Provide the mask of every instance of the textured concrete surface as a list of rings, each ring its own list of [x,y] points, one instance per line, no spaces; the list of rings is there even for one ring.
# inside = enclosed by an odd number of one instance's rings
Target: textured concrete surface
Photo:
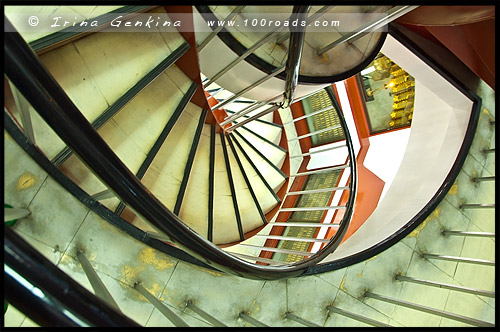
[[[432,214],[414,231],[402,241],[371,259],[343,269],[309,277],[275,281],[262,281],[250,280],[211,271],[171,258],[131,238],[107,223],[68,194],[24,153],[9,136],[5,133],[5,202],[33,211],[31,215],[19,221],[13,229],[60,268],[90,290],[90,285],[75,257],[75,247],[83,246],[90,261],[124,313],[143,326],[171,326],[170,322],[133,289],[133,282],[142,280],[146,288],[177,313],[191,326],[209,326],[207,322],[185,307],[186,299],[192,299],[201,308],[230,326],[251,326],[237,316],[242,311],[271,326],[300,326],[300,324],[285,318],[284,314],[288,311],[317,324],[325,326],[368,326],[361,322],[326,311],[328,304],[395,326],[468,326],[463,323],[372,299],[363,297],[365,290],[387,296],[495,323],[495,300],[485,297],[394,280],[396,273],[418,278],[494,291],[495,287],[495,274],[494,267],[425,259],[420,256],[422,252],[495,260],[495,239],[441,235],[442,229],[494,232],[494,210],[460,210],[457,205],[463,201],[494,203],[495,191],[493,182],[474,183],[469,180],[472,173],[487,176],[494,175],[494,159],[478,153],[479,142],[487,141],[493,147],[494,128],[489,125],[490,113],[483,110],[473,146],[454,186]],[[11,306],[5,316],[5,326],[37,326],[28,318]]]
[[[495,148],[495,128],[489,122],[495,117],[494,100],[488,88],[480,87],[481,95],[486,97],[474,140],[466,161],[455,183],[444,199],[422,224],[404,239],[373,258],[342,269],[308,277],[274,281],[251,280],[209,270],[180,261],[148,247],[112,226],[91,211],[63,189],[24,153],[9,135],[4,132],[4,189],[5,203],[31,210],[31,215],[18,221],[13,229],[58,267],[88,289],[93,290],[76,257],[75,248],[83,248],[87,257],[118,304],[123,313],[144,327],[173,326],[158,310],[133,288],[134,281],[142,281],[144,287],[176,313],[191,326],[210,326],[203,319],[184,305],[190,298],[201,308],[229,326],[251,326],[237,316],[240,312],[244,312],[270,326],[302,326],[284,316],[287,311],[322,326],[368,326],[356,320],[328,312],[327,306],[332,305],[387,324],[406,327],[425,326],[460,327],[466,324],[362,296],[367,291],[455,313],[489,322],[495,322],[495,299],[394,280],[396,273],[418,278],[493,291],[495,287],[495,268],[489,266],[424,259],[420,254],[429,253],[495,260],[495,239],[448,236],[441,235],[443,230],[495,232],[494,210],[460,210],[460,203],[493,203],[495,199],[494,182],[473,183],[470,179],[474,176],[495,176],[495,154],[484,155],[481,150],[488,147]],[[38,325],[10,305],[3,324],[7,327],[29,327]],[[183,93],[188,89],[180,71],[174,69],[166,73]],[[299,164],[298,159],[291,164],[292,174]],[[57,136],[47,134],[57,147]],[[289,117],[283,116],[283,122],[289,121]]]

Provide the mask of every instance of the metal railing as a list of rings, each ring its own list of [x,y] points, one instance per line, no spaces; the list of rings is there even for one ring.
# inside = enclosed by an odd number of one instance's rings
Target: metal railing
[[[256,115],[244,120],[229,127],[226,131],[228,133],[252,121],[257,118],[275,111],[279,108],[286,108],[293,104],[295,92],[298,82],[303,46],[305,38],[305,28],[300,26],[296,27],[290,26],[290,38],[288,50],[288,55],[286,65],[274,70],[273,72],[249,87],[239,92],[232,97],[214,106],[212,109],[217,109],[229,103],[236,98],[244,94],[248,90],[277,75],[283,71],[286,71],[286,79],[283,96],[282,102],[275,102],[274,105]],[[291,20],[299,19],[305,21],[311,6],[294,6],[292,11]],[[223,124],[229,123],[230,121],[250,112],[251,108],[245,112],[241,112],[232,116],[224,121]]]
[[[203,87],[206,88],[218,79],[228,72],[239,63],[244,60],[259,48],[265,44],[273,39],[276,35],[285,30],[285,26],[274,29],[275,30],[268,33],[252,45],[246,49],[246,51],[233,61],[229,65],[225,67],[217,73],[203,82]],[[324,6],[307,18],[306,23],[309,23],[320,16],[334,6]],[[276,39],[276,43],[280,44],[290,37],[290,32],[285,32],[282,36]]]
[[[16,32],[5,33],[5,41],[4,45],[6,64],[5,74],[33,107],[47,123],[61,138],[84,162],[109,189],[114,192],[119,199],[134,210],[175,245],[194,257],[222,271],[250,278],[275,279],[300,275],[335,250],[343,238],[353,211],[356,183],[356,172],[353,148],[348,138],[351,159],[350,171],[352,180],[350,186],[351,191],[350,200],[345,215],[344,222],[340,224],[338,231],[334,237],[322,250],[301,262],[279,266],[264,266],[254,264],[225,252],[200,235],[194,232],[160,202],[123,163],[114,153],[90,124],[42,64],[20,35]],[[6,25],[10,25],[10,31],[16,31],[6,18]],[[346,132],[348,131],[342,116],[342,122]]]
[[[310,251],[282,249],[274,247],[253,245],[242,243],[224,249],[246,260],[269,264],[269,258],[260,257],[262,252],[266,252],[296,255],[301,257],[303,262],[319,253],[326,248],[333,251],[332,246],[337,247],[339,239],[343,239],[346,229],[352,215],[352,210],[355,199],[356,183],[356,166],[355,157],[349,132],[332,88],[329,87],[325,89],[332,104],[328,109],[333,109],[337,110],[341,124],[335,127],[342,128],[346,134],[345,145],[340,146],[348,149],[348,160],[345,165],[340,165],[296,173],[289,176],[290,178],[294,178],[338,171],[348,171],[350,181],[348,185],[321,189],[303,190],[287,193],[286,196],[308,195],[318,193],[323,193],[332,194],[338,190],[346,191],[348,195],[348,201],[343,205],[281,207],[278,209],[278,213],[316,211],[324,211],[344,209],[347,212],[342,220],[330,223],[329,221],[321,222],[314,221],[310,222],[305,221],[295,222],[284,221],[276,222],[268,222],[268,225],[287,227],[311,227],[317,229],[329,229],[335,231],[335,235],[331,239],[317,238],[305,238],[285,236],[269,235],[255,235],[258,237],[275,240],[288,241],[292,243],[318,243],[326,246],[315,254]],[[253,254],[247,252],[244,256],[238,255],[238,248],[243,248],[253,251]],[[276,262],[282,265],[290,264],[279,260],[282,258],[276,257],[271,265],[276,266]],[[328,151],[331,149],[323,149],[318,152]],[[291,158],[295,156],[288,156]]]
[[[297,86],[300,68],[303,46],[305,38],[305,29],[299,26],[290,28],[291,32],[288,50],[288,55],[286,65],[286,71],[287,73],[285,85],[285,90],[283,94],[283,100],[279,107],[286,108],[290,106],[294,99],[295,91]],[[310,11],[310,6],[294,6],[292,14],[291,20],[299,19],[299,21],[305,21],[304,16]]]
[[[211,33],[197,46],[198,52],[200,52],[223,28],[222,24],[221,26],[219,26]],[[236,6],[232,12],[225,18],[225,21],[229,21],[232,19],[242,11],[245,7],[246,6]]]
[[[5,226],[5,266],[6,286],[5,299],[27,314],[33,320],[41,326],[108,327],[140,327],[137,323],[122,313],[82,251],[77,249],[76,255],[95,291],[95,296],[64,273],[12,230]],[[479,327],[493,327],[495,324],[447,311],[367,291],[359,300],[368,299],[385,302]],[[140,294],[176,327],[189,327],[185,320],[168,305],[145,288],[140,280],[129,286]],[[494,298],[496,294],[493,292],[405,276],[398,274],[393,280],[400,282],[409,282],[435,288],[443,288],[453,291]],[[371,326],[380,327],[392,327],[390,325],[368,317],[362,314],[343,309],[330,303],[326,308],[330,315],[340,315]],[[201,308],[197,301],[188,297],[184,305],[213,327],[228,327],[226,324]],[[306,327],[320,327],[322,326],[288,311],[280,318],[291,320]],[[266,327],[270,326],[245,311],[238,313],[238,318],[256,327]],[[35,311],[33,304],[37,304]]]
[[[286,81],[283,102],[275,102],[274,105],[244,121],[245,122],[236,124],[224,130],[229,132],[249,122],[276,110],[280,107],[285,108],[289,106],[293,101],[294,93],[298,80],[299,74],[300,60],[305,33],[304,30],[293,31],[278,38],[275,43],[281,43],[289,37],[290,37],[286,67]],[[387,25],[392,21],[419,7],[417,6],[394,6],[388,10],[382,18],[378,18],[359,26],[357,30],[343,35],[329,44],[317,50],[317,54],[320,55],[343,43],[351,43],[380,28]],[[271,39],[271,37],[282,30],[282,27],[274,31],[269,33],[250,47],[238,58],[208,81],[204,86],[205,87],[213,83],[237,64],[251,54],[257,49]],[[291,16],[298,15],[307,15],[310,6],[294,6],[294,12]],[[329,9],[328,6],[324,6],[315,13],[307,18],[305,22],[309,22],[320,16]],[[275,77],[276,71],[282,70],[282,67],[276,69],[265,78]],[[232,101],[228,100],[227,102],[216,105],[213,109],[226,105]],[[225,119],[224,124],[230,123],[229,119]],[[243,93],[235,95],[235,98],[243,95]]]
[[[396,19],[417,8],[419,6],[395,6],[386,12],[386,16],[380,19],[378,18],[371,21],[362,26],[359,30],[349,33],[318,50],[316,54],[320,55],[332,49],[336,46],[346,42],[353,42],[358,39],[362,37],[367,33],[371,32],[384,26]]]
[[[67,140],[69,146],[86,160],[115,192],[129,204],[142,213],[161,231],[160,235],[204,260],[226,271],[250,277],[269,279],[298,275],[336,248],[345,234],[352,212],[356,189],[356,168],[352,146],[345,121],[341,115],[342,125],[347,138],[346,145],[350,154],[351,163],[341,168],[350,168],[351,179],[349,187],[331,188],[327,190],[350,190],[345,223],[318,226],[339,227],[339,235],[330,240],[316,240],[328,244],[325,249],[317,253],[315,258],[298,263],[276,266],[279,262],[238,254],[231,255],[222,253],[214,246],[194,236],[183,226],[181,221],[145,190],[134,178],[99,138],[57,84],[36,60],[17,34],[10,34],[5,43],[7,70],[7,75],[34,107],[51,126]],[[108,304],[100,300],[58,271],[37,252],[22,242],[14,232],[6,229],[5,244],[6,284],[33,301],[41,298],[32,291],[20,286],[21,276],[30,276],[32,285],[41,285],[42,291],[54,301],[38,300],[40,311],[32,315],[38,323],[50,325],[63,322],[69,326],[103,324],[100,326],[136,326],[137,324],[119,313],[118,307],[96,276],[82,252],[77,252],[77,256],[96,291]],[[396,304],[478,326],[495,326],[489,323],[368,292],[364,297]],[[396,280],[417,283],[485,296],[493,297],[495,293],[402,276],[398,276]],[[494,265],[495,262],[430,254],[423,254],[426,259],[442,259],[479,264]],[[329,311],[351,317],[375,326],[389,326],[328,305]],[[212,319],[214,327],[225,325],[189,301],[185,305],[208,320]],[[491,237],[495,234],[452,231],[443,231],[444,235]],[[166,306],[158,302],[139,282],[135,282],[134,287],[154,304]],[[188,326],[181,319],[170,311],[158,309],[177,326]],[[246,313],[241,312],[238,317],[256,326],[267,326]],[[287,311],[286,317],[307,326],[319,326]],[[26,307],[23,299],[9,297],[8,292],[6,298],[20,307]],[[250,265],[245,259],[270,263],[271,267]],[[101,169],[108,164],[123,172],[111,173]],[[485,204],[463,204],[461,208],[482,208]],[[494,177],[474,178],[473,181],[494,181]],[[75,315],[62,316],[69,307]],[[95,153],[105,161],[101,162],[90,154]],[[281,237],[288,240],[301,241],[305,239]],[[111,174],[119,178],[112,181],[107,176]],[[292,175],[293,177],[311,174],[307,172]],[[207,256],[202,255],[198,250],[207,250]],[[70,116],[64,116],[62,105]],[[64,131],[65,123],[72,128]],[[332,97],[334,92],[329,88],[328,93]],[[308,194],[296,192],[287,194]],[[175,230],[169,232],[169,226]],[[234,256],[243,258],[234,260]],[[39,274],[33,272],[34,267]],[[228,263],[233,264],[227,269]],[[77,130],[80,125],[83,129]]]
[[[90,292],[62,271],[8,227],[4,225],[4,251],[5,287],[4,298],[41,326],[59,326],[90,327],[94,326],[105,327],[118,327],[122,326],[139,327],[136,322],[125,316],[107,303]]]

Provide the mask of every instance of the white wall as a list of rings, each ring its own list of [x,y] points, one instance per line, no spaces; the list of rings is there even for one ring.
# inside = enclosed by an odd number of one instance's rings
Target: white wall
[[[412,124],[408,139],[408,143],[399,170],[395,176],[391,186],[387,190],[383,199],[373,213],[362,226],[333,253],[326,258],[325,262],[343,258],[369,248],[386,239],[396,232],[421,210],[430,201],[444,181],[457,157],[465,135],[471,112],[472,102],[422,61],[392,37],[389,36],[380,51],[397,63],[414,77],[416,81],[415,105]]]
[[[369,138],[370,145],[363,164],[368,169],[385,182],[384,188],[379,199],[379,203],[382,201],[387,191],[390,187],[397,173],[402,161],[408,141],[410,133],[410,128],[388,132],[381,135],[376,135]]]

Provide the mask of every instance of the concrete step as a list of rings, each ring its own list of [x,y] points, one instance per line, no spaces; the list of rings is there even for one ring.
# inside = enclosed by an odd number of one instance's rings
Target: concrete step
[[[40,59],[89,122],[94,122],[117,101],[185,42],[177,31],[156,33],[96,33],[60,46],[40,55]],[[185,95],[194,83],[174,64],[153,79],[96,130],[132,173],[136,174]],[[277,201],[236,145],[231,148],[227,136],[224,140],[233,188],[231,189],[221,137],[217,133],[215,151],[215,162],[213,228],[213,243],[220,244],[239,242],[242,234],[252,231],[264,224],[260,210],[265,214],[277,205]],[[175,123],[141,181],[167,208],[173,211],[178,197],[189,154],[202,109],[192,103],[188,103]],[[204,124],[179,212],[180,219],[205,238],[208,232],[208,219],[210,139],[210,125]],[[281,168],[286,156],[284,152],[246,130],[240,129],[241,135],[248,141],[240,143],[259,170],[269,182],[270,187],[277,191],[284,182],[284,178],[255,151],[263,153],[277,168]],[[91,196],[108,188],[92,173],[76,155],[71,155],[60,164],[59,169]],[[33,110],[32,119],[37,144],[49,159],[54,159],[66,146]],[[272,143],[279,144],[282,128],[259,123],[251,123],[246,126]],[[127,208],[121,216],[144,231],[154,230],[143,220]],[[116,196],[99,201],[114,212],[120,202]],[[258,208],[242,172],[243,170],[258,201]],[[20,118],[12,100],[7,103],[15,115]],[[272,122],[272,114],[264,118]]]
[[[40,58],[42,62],[89,122],[93,121],[163,60],[174,50],[184,42],[183,38],[178,33],[174,38],[169,31],[169,39],[163,38],[161,33],[142,34],[138,33],[96,33],[44,54]],[[40,146],[50,159],[64,147],[64,143],[60,141],[47,143],[41,139]],[[36,136],[50,136],[51,129],[35,116],[33,123]]]
[[[136,173],[182,98],[191,81],[174,65],[158,77],[142,91],[128,104],[110,120],[97,131],[118,156],[132,172]],[[106,189],[105,185],[87,169],[77,156],[73,155],[60,166],[61,170],[81,187],[91,195]],[[102,201],[109,208],[114,209],[119,202],[115,198]],[[165,98],[158,98],[159,94]]]

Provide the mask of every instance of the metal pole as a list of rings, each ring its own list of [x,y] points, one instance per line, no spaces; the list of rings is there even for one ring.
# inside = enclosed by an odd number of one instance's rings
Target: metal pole
[[[450,231],[447,230],[443,231],[444,236],[445,235],[465,236],[482,237],[495,237],[495,233],[477,232],[470,232],[454,231]]]
[[[299,176],[308,175],[326,172],[331,171],[344,169],[349,167],[349,165],[341,165],[343,166],[338,166],[322,169],[318,170],[308,171],[290,175],[290,177],[295,177]]]
[[[366,33],[377,29],[404,15],[419,6],[396,6],[387,11],[387,15],[381,19],[377,19],[371,21],[365,25],[359,30],[345,35],[319,50],[316,54],[320,55],[328,51],[334,47],[345,42],[352,42]]]
[[[242,312],[239,315],[240,318],[257,327],[269,327],[263,323],[259,321],[254,318],[253,318]]]
[[[283,124],[283,125],[287,125],[298,121],[315,115],[321,113],[328,111],[334,108],[333,106],[329,106],[307,114],[303,116],[298,117],[294,119]]]
[[[239,253],[228,251],[227,252],[237,257],[243,258],[244,259],[256,261],[266,263],[273,266],[281,266],[287,264],[289,263],[281,262],[274,260],[263,258],[255,256],[247,255]]]
[[[177,327],[189,327],[189,325],[187,324],[169,308],[143,287],[140,282],[134,282],[134,288],[140,293],[151,303],[168,319]]]
[[[339,224],[323,223],[317,222],[317,223],[297,222],[269,222],[268,224],[275,226],[297,227],[339,227]]]
[[[275,248],[276,247],[267,247],[244,244],[240,244],[235,245],[238,247],[256,249],[263,251],[267,251],[281,253],[294,255],[305,256],[310,256],[314,255],[314,253],[301,251],[292,250]]]
[[[311,322],[293,314],[294,313],[287,312],[286,315],[287,318],[291,320],[295,321],[305,326],[310,327],[322,327],[322,326]]]
[[[493,327],[496,325],[486,322],[475,319],[433,308],[413,303],[376,294],[369,292],[365,293],[366,297],[379,300],[413,309],[432,314],[443,317],[462,322],[468,324],[476,326],[487,327]]]
[[[298,140],[311,136],[321,133],[331,130],[341,128],[341,125],[336,125],[334,126],[322,129],[297,137],[293,138],[288,140],[288,142],[292,142],[293,141]]]
[[[215,110],[220,108],[225,105],[231,102],[245,93],[249,91],[268,80],[279,74],[285,70],[285,66],[283,66],[276,69],[271,73],[263,77],[257,81],[246,88],[233,95],[233,96],[227,99],[222,102],[215,105],[211,108],[211,110]]]
[[[476,177],[472,178],[473,183],[474,182],[487,181],[495,181],[495,177],[493,176],[489,176],[491,177]]]
[[[361,315],[346,311],[342,309],[334,307],[329,305],[327,308],[330,311],[353,319],[375,327],[392,327],[392,326],[372,319],[368,318],[365,316],[361,316]]]
[[[31,213],[29,210],[20,208],[5,208],[4,206],[4,221],[8,221],[16,219],[20,219],[25,217],[29,215]]]
[[[224,26],[220,26],[213,30],[207,38],[198,46],[197,47],[198,52],[200,52],[217,34],[222,30]],[[229,21],[231,20],[245,8],[245,6],[236,6],[236,7],[225,19],[225,21]]]
[[[100,298],[119,312],[121,312],[117,304],[114,300],[109,292],[101,280],[84,254],[81,250],[77,250],[77,258],[82,266],[83,269],[86,275],[94,290],[96,296]]]
[[[296,87],[297,87],[304,41],[305,37],[306,29],[301,27],[294,27],[290,26],[290,37],[286,67],[286,73],[285,90],[283,94],[283,101],[280,106],[282,108],[287,108],[293,103]],[[293,21],[297,18],[301,18],[309,12],[311,6],[294,6],[291,18]]]
[[[327,243],[331,240],[326,239],[308,238],[295,237],[291,237],[276,235],[265,235],[257,234],[253,237],[259,238],[276,239],[278,240],[302,242],[316,242]]]
[[[223,126],[233,121],[233,120],[243,116],[264,105],[267,102],[262,101],[260,102],[254,102],[254,103],[235,113],[228,117],[222,122],[221,121],[220,125]]]
[[[289,192],[285,196],[296,195],[310,194],[315,193],[328,192],[340,190],[347,190],[350,188],[347,186],[344,186],[340,187],[327,188],[317,189],[305,190],[301,191]]]
[[[226,327],[228,326],[224,324],[212,316],[196,306],[193,302],[192,300],[188,300],[186,304],[186,308],[187,307],[198,314],[200,316],[206,320],[215,327]]]
[[[28,102],[9,79],[9,84],[12,92],[17,109],[20,115],[24,133],[30,142],[32,144],[36,144],[33,128],[30,115],[30,105]]]
[[[303,154],[290,156],[290,158],[298,158],[308,156],[319,153],[333,150],[346,147],[348,146],[344,145],[338,145],[340,146],[336,146],[325,149],[320,150],[316,150],[312,152],[308,152]]]
[[[422,256],[425,258],[436,259],[441,260],[468,263],[491,266],[495,266],[495,262],[493,261],[489,261],[480,259],[466,258],[462,257],[446,256],[431,254],[423,254]]]
[[[347,207],[345,206],[327,206],[325,207],[300,207],[286,208],[282,208],[279,210],[280,212],[289,211],[316,211],[321,210],[326,211],[324,210],[340,209],[344,209]]]
[[[104,190],[93,195],[92,196],[93,199],[98,201],[110,198],[116,197],[116,196],[111,190],[107,189]]]
[[[461,286],[458,286],[432,281],[399,275],[395,278],[400,281],[406,281],[424,285],[447,289],[468,293],[488,297],[495,298],[495,292],[488,291],[475,289]]]
[[[220,125],[223,126],[230,122],[239,118],[255,110],[260,107],[261,107],[275,99],[279,97],[282,94],[278,94],[278,95],[272,97],[264,101],[256,102],[255,102],[243,109],[233,114],[224,120]]]
[[[275,111],[281,107],[278,105],[274,105],[263,111],[258,114],[255,115],[242,121],[243,122],[239,122],[236,124],[227,129],[226,132],[228,133],[258,118]]]
[[[249,48],[241,55],[227,66],[211,78],[208,82],[204,83],[203,87],[205,88],[214,82],[223,75],[251,54],[257,49],[271,39],[275,34],[284,29],[284,26],[274,31],[267,34]]]
[[[490,148],[492,149],[483,149],[482,152],[485,153],[493,153],[495,152],[495,148]]]
[[[477,204],[473,203],[475,204],[462,204],[458,207],[461,209],[476,209],[481,208],[479,209],[486,208],[495,208],[495,204]]]
[[[220,71],[204,84],[203,87],[205,88],[214,82],[219,78],[226,73],[232,68],[242,61],[256,50],[269,41],[278,33],[285,29],[285,27],[280,27],[275,30],[270,32],[263,37],[251,46],[242,54],[230,64]],[[312,19],[318,17],[313,16],[317,14],[317,13],[322,14],[323,11],[329,7],[327,5],[316,12],[315,14],[311,15],[308,21],[312,21]],[[286,32],[282,37],[277,39],[283,41],[275,43],[280,43],[288,38],[290,33]]]

